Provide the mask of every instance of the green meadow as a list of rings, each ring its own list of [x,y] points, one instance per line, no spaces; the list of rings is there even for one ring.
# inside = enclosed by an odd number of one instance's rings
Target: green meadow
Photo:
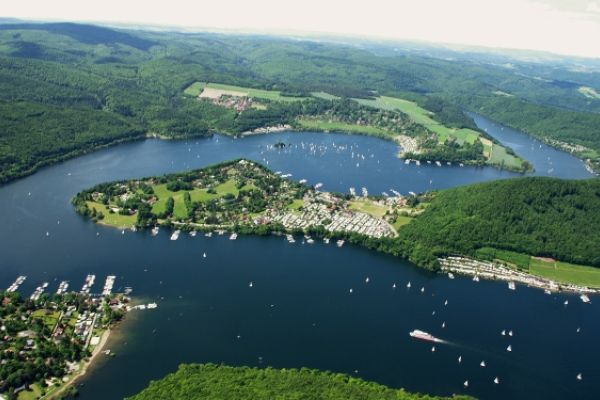
[[[397,98],[384,96],[380,96],[374,99],[354,99],[359,103],[371,107],[388,110],[398,110],[406,114],[416,123],[424,126],[437,134],[441,144],[449,138],[454,138],[460,143],[468,142],[472,144],[479,138],[480,134],[474,130],[468,129],[459,129],[449,128],[431,118],[433,113],[421,107],[414,102],[408,100]]]
[[[596,287],[600,287],[600,269],[593,267],[577,265],[564,262],[549,262],[533,258],[530,261],[529,273],[564,283],[573,283],[577,285]]]

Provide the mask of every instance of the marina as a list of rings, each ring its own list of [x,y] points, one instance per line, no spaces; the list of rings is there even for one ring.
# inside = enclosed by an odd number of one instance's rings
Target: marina
[[[269,167],[321,184],[322,190],[347,192],[349,187],[366,188],[371,193],[393,193],[390,188],[404,194],[517,175],[489,168],[405,165],[397,156],[396,145],[374,138],[332,134],[278,133],[271,136],[254,136],[236,140],[221,136],[184,142],[145,141],[121,145],[58,164],[0,189],[0,213],[6,228],[0,231],[5,256],[0,274],[0,287],[9,287],[19,275],[28,276],[20,290],[29,296],[41,282],[50,282],[47,292],[55,291],[60,281],[67,280],[74,285],[92,271],[103,283],[108,275],[117,275],[116,286],[133,286],[142,306],[157,302],[157,309],[137,314],[119,328],[123,339],[110,343],[112,357],[94,367],[94,371],[83,379],[79,394],[86,399],[125,398],[137,392],[150,380],[175,370],[182,360],[286,368],[305,366],[350,374],[396,387],[442,395],[462,393],[493,400],[539,397],[554,400],[566,398],[594,399],[600,388],[592,377],[600,373],[595,355],[600,352],[594,337],[600,336],[600,324],[595,317],[600,305],[589,292],[590,305],[567,291],[552,291],[551,297],[516,280],[517,291],[508,291],[507,282],[482,279],[479,283],[454,271],[455,279],[418,269],[405,260],[345,244],[342,249],[318,239],[311,245],[289,245],[285,237],[239,236],[236,241],[229,241],[230,234],[180,235],[177,243],[170,242],[171,231],[161,228],[155,236],[140,232],[130,234],[84,221],[74,213],[69,201],[76,192],[96,183],[156,175],[190,169],[242,156],[269,163]],[[417,328],[448,341],[453,345],[425,343],[406,334]],[[553,175],[578,173],[579,160],[572,165],[555,161]],[[535,146],[543,154],[535,171],[546,175],[545,160],[555,152]],[[266,147],[278,141],[293,145],[280,152]],[[356,153],[366,156],[360,160],[360,177],[355,173]],[[90,293],[101,293],[102,287],[93,286]],[[487,368],[478,366],[484,358]],[[79,171],[70,177],[66,171]],[[432,386],[431,373],[437,376]]]

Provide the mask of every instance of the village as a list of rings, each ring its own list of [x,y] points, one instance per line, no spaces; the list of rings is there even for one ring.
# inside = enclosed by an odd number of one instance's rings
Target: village
[[[54,294],[46,292],[49,286],[47,281],[38,286],[29,297],[22,296],[20,288],[26,280],[27,276],[19,276],[12,285],[4,291],[0,291],[0,355],[0,398],[4,395],[8,398],[52,398],[68,388],[80,376],[84,373],[91,362],[102,350],[108,339],[111,327],[123,318],[126,312],[141,306],[129,306],[131,299],[128,295],[132,289],[128,287],[121,293],[112,293],[116,277],[112,275],[107,276],[101,293],[90,293],[95,281],[95,275],[88,274],[79,292],[68,291],[69,281],[61,281]],[[157,304],[149,304],[144,308],[155,308]],[[104,354],[111,355],[110,350],[104,350]],[[41,363],[35,361],[41,359],[45,361]]]
[[[266,220],[282,224],[287,230],[304,230],[311,227],[322,226],[329,232],[352,232],[376,238],[397,236],[397,232],[388,222],[381,218],[376,218],[368,214],[354,211],[344,207],[344,201],[330,194],[316,191],[307,193],[304,197],[302,209],[295,211],[285,210],[266,210]],[[265,223],[265,218],[261,218],[259,223]]]

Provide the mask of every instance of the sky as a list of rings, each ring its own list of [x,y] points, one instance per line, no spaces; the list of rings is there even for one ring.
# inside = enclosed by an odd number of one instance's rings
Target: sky
[[[537,50],[569,55],[600,58],[600,0],[294,0],[166,0],[24,0],[12,1],[8,0],[0,7],[0,16],[26,19],[143,24],[202,30],[229,30],[271,33],[316,33],[405,40],[502,48]]]

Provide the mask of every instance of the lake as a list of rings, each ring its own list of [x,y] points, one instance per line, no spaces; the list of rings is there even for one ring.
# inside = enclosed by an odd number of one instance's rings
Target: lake
[[[544,295],[543,291],[519,286],[513,293],[502,283],[478,282],[428,273],[403,260],[351,246],[289,244],[281,237],[241,237],[232,242],[225,236],[184,236],[173,242],[164,228],[156,238],[145,232],[122,232],[85,221],[75,213],[69,201],[76,192],[100,182],[146,176],[197,168],[238,157],[246,157],[313,184],[321,182],[324,190],[347,192],[350,187],[366,187],[372,195],[392,189],[408,193],[518,176],[514,173],[488,168],[404,164],[397,156],[397,145],[372,137],[335,134],[289,132],[240,139],[218,136],[190,141],[146,140],[106,149],[44,169],[35,174],[0,188],[0,241],[3,255],[0,261],[0,287],[7,287],[20,273],[29,276],[20,291],[27,296],[43,281],[51,282],[48,289],[55,292],[60,281],[69,279],[72,289],[79,290],[87,273],[97,274],[95,291],[99,291],[107,274],[117,274],[116,289],[132,285],[136,301],[157,301],[158,309],[130,313],[106,346],[118,355],[114,358],[101,356],[80,386],[81,399],[117,399],[136,393],[150,382],[176,369],[181,362],[205,362],[278,367],[308,367],[347,373],[406,390],[445,395],[464,393],[486,399],[567,398],[593,399],[600,393],[600,367],[596,361],[600,350],[600,300],[587,305],[571,294]],[[571,178],[591,177],[579,160],[519,133],[475,115],[478,125],[533,163],[537,174]],[[407,333],[414,329],[423,329],[447,341],[432,352],[431,344],[414,340]],[[284,150],[274,150],[270,146],[279,141],[289,144]],[[514,330],[514,337],[501,336],[502,329]],[[497,375],[501,384],[492,383]],[[462,388],[468,378],[469,389]],[[574,378],[581,372],[584,380]]]

